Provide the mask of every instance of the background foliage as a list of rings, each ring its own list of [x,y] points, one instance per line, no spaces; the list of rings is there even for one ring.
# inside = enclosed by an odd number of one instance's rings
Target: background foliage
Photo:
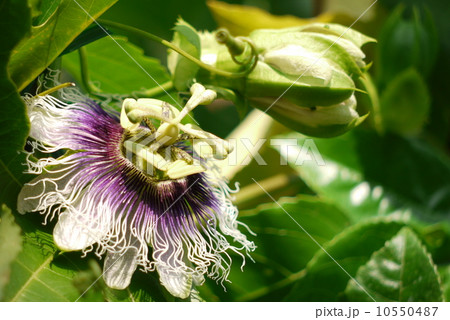
[[[362,126],[338,138],[313,140],[327,165],[323,166],[307,160],[300,166],[295,163],[307,138],[273,122],[266,138],[295,139],[299,147],[290,147],[289,154],[265,144],[260,152],[268,164],[262,169],[253,161],[232,180],[241,182],[241,190],[236,196],[241,218],[258,236],[250,236],[259,247],[241,272],[239,257],[235,257],[226,292],[212,280],[198,288],[203,300],[214,301],[450,301],[450,295],[450,131],[447,76],[450,72],[450,25],[448,21],[450,7],[437,0],[381,0],[353,27],[378,39],[378,44],[365,47],[369,59],[374,61],[371,73],[373,84],[368,94],[359,96],[359,107],[371,110],[371,116]],[[18,215],[15,211],[17,192],[30,177],[23,174],[24,148],[29,126],[21,94],[36,92],[36,78],[45,76],[47,66],[63,70],[63,78],[75,80],[83,90],[94,92],[93,98],[108,99],[113,106],[124,96],[156,96],[168,101],[181,98],[175,91],[168,89],[170,97],[158,91],[156,83],[165,84],[171,80],[166,68],[166,49],[144,39],[124,33],[112,35],[116,43],[90,22],[97,17],[132,25],[170,40],[176,18],[180,15],[198,29],[212,30],[219,26],[226,27],[234,33],[244,35],[255,28],[267,27],[280,28],[310,21],[304,19],[319,15],[315,20],[351,24],[372,1],[353,0],[313,1],[246,1],[251,7],[234,7],[218,2],[171,0],[164,1],[58,0],[3,0],[1,4],[0,22],[2,26],[0,58],[0,225],[0,299],[7,301],[171,301],[175,300],[160,285],[156,274],[136,272],[129,288],[122,291],[108,289],[100,278],[102,261],[92,255],[82,258],[79,252],[61,253],[51,240],[54,221],[44,226],[42,217],[36,214]],[[203,128],[224,137],[240,123],[239,115],[231,104],[222,101],[209,108],[200,108],[194,113]],[[79,47],[88,66],[89,79],[84,78],[80,71]],[[123,51],[118,44],[133,56],[146,72],[136,65]],[[255,181],[265,187],[270,196],[260,189]],[[280,158],[286,161],[287,166],[280,165]]]

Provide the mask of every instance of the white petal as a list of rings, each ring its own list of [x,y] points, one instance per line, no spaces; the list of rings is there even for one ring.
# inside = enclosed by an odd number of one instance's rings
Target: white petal
[[[92,216],[92,220],[88,220],[87,216],[82,217],[87,221],[82,221],[81,215],[76,216],[69,211],[66,211],[59,216],[59,220],[54,229],[53,233],[55,244],[61,249],[65,251],[70,251],[81,250],[101,240],[106,234],[108,230],[107,226],[103,225],[98,226],[94,220],[96,218]]]
[[[191,273],[184,271],[188,268],[185,263],[183,245],[182,240],[173,234],[165,224],[158,223],[155,228],[155,236],[152,242],[153,252],[153,258],[156,263],[156,268],[159,274],[161,283],[168,291],[171,295],[184,299],[190,296],[192,285],[192,277]]]
[[[112,253],[108,252],[104,264],[104,270],[103,277],[108,287],[121,290],[129,286],[132,276],[135,271],[137,267],[137,258],[138,252],[137,248],[129,248],[123,254],[117,253]]]
[[[73,174],[69,174],[61,169],[59,172],[44,173],[24,185],[19,194],[17,204],[17,209],[19,213],[23,214],[27,212],[38,211],[43,210],[62,201],[67,194],[70,193],[71,189],[68,185]],[[48,194],[44,201],[42,201],[44,193]]]
[[[66,104],[51,96],[46,96],[44,97],[32,98],[26,99],[31,126],[29,135],[35,139],[50,145],[57,146],[61,144],[67,136],[67,128],[72,110],[66,107]]]
[[[189,297],[191,291],[192,285],[192,275],[188,274],[181,271],[176,271],[170,268],[163,266],[158,266],[157,270],[160,276],[160,280],[169,293],[176,297],[183,299]]]

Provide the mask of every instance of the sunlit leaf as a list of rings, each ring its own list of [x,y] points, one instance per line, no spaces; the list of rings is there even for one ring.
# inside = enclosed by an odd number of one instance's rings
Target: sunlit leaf
[[[393,135],[379,136],[372,132],[355,130],[342,136],[332,139],[313,139],[297,134],[283,135],[286,144],[294,144],[281,149],[282,154],[311,189],[331,200],[342,210],[348,213],[355,221],[369,217],[399,213],[427,222],[449,221],[450,213],[450,188],[448,182],[450,178],[450,164],[447,158],[420,140],[403,138]],[[317,153],[312,149],[302,149],[306,142],[317,147]]]
[[[10,274],[10,265],[16,257],[20,251],[22,246],[22,240],[20,232],[20,227],[15,223],[13,215],[11,214],[11,210],[4,205],[0,206],[0,302],[3,297],[3,289],[5,285],[9,280]]]
[[[115,36],[113,39],[106,37],[91,43],[85,46],[90,81],[104,94],[133,96],[133,93],[139,92],[143,93],[154,88],[158,89],[159,85],[163,85],[170,80],[170,76],[167,71],[160,63],[157,59],[145,56],[142,49],[128,42],[126,38]],[[63,57],[63,68],[70,72],[77,82],[82,83],[79,56],[78,52],[73,52]],[[166,95],[162,89],[159,94]],[[176,104],[172,100],[171,104]]]
[[[378,302],[421,302],[442,301],[442,293],[436,267],[425,249],[420,242],[416,235],[408,228],[404,228],[392,239],[386,243],[384,247],[374,253],[369,261],[363,266],[359,268],[355,278],[358,284],[352,279],[347,286],[346,294],[350,301],[373,301],[360,287],[361,285]]]
[[[260,206],[255,209],[242,212],[240,220],[245,223],[257,236],[249,236],[258,247],[252,256],[256,263],[248,261],[243,272],[240,271],[239,256],[234,262],[232,271],[230,275],[231,284],[226,284],[227,292],[222,292],[220,287],[215,288],[215,292],[226,300],[234,299],[248,301],[279,301],[282,294],[286,295],[288,290],[313,256],[320,248],[318,244],[322,245],[333,238],[337,234],[344,230],[350,223],[349,218],[334,206],[311,196],[301,196],[293,198],[282,198],[279,202],[282,208],[275,203],[271,202]]]
[[[11,76],[19,91],[23,89],[53,62],[59,55],[82,31],[107,9],[118,0],[80,0],[76,1],[70,0],[61,0],[59,5],[55,8],[48,2],[50,6],[42,13],[49,17],[39,25],[32,27],[31,35],[23,39],[15,49],[8,67]]]
[[[387,240],[391,239],[404,225],[402,222],[385,219],[376,219],[378,220],[361,223],[348,228],[334,238],[324,246],[324,250],[319,250],[307,265],[305,276],[298,280],[286,300],[291,301],[340,301],[343,297],[343,292],[351,276],[354,277],[359,267],[367,262],[370,258],[373,252],[381,248]]]
[[[22,250],[11,266],[11,270],[10,281],[5,288],[5,294],[4,299],[7,301],[74,301],[78,298],[80,294],[73,284],[73,277],[76,272],[69,267],[63,257],[58,258],[59,263],[55,262],[58,254],[51,235],[36,228],[24,220],[20,223],[22,227],[26,226]]]

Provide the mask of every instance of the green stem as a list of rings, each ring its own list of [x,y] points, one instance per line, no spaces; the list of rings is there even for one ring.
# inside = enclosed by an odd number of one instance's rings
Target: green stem
[[[80,47],[78,50],[79,55],[80,67],[81,78],[83,85],[88,93],[92,95],[96,95],[94,94],[97,93],[101,92],[101,90],[90,82],[89,77],[88,64],[87,62],[86,51],[85,47]]]
[[[163,94],[167,91],[171,90],[173,87],[173,82],[171,81],[167,81],[167,82],[160,84],[160,85],[150,89],[143,91],[136,92],[135,94],[138,98],[147,97],[154,97]]]
[[[170,42],[148,32],[129,26],[119,23],[111,21],[99,19],[98,21],[101,25],[125,31],[151,40],[165,46],[170,49],[176,52],[211,73],[229,78],[239,78],[244,77],[252,71],[256,65],[258,58],[256,53],[256,49],[252,46],[252,55],[255,57],[252,60],[252,65],[245,70],[241,72],[235,72],[237,73],[229,72],[224,70],[218,69],[199,60],[180,48],[174,45]]]

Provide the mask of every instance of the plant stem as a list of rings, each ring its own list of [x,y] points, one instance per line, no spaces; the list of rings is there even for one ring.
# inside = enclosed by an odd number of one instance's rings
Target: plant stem
[[[254,58],[250,67],[243,71],[235,73],[223,70],[218,69],[199,60],[180,48],[174,45],[170,42],[148,32],[129,26],[119,23],[111,21],[105,20],[97,20],[101,25],[125,31],[151,40],[165,46],[181,55],[196,64],[203,69],[207,70],[211,73],[229,78],[240,78],[245,76],[252,71],[257,62],[257,57],[256,50],[252,50],[252,54],[254,54]]]
[[[102,91],[101,90],[90,82],[89,77],[89,73],[85,47],[80,47],[78,50],[79,55],[80,67],[81,78],[83,85],[88,93],[92,95],[93,95]]]
[[[171,81],[167,81],[167,82],[160,84],[160,85],[144,91],[140,91],[134,94],[139,98],[148,97],[154,97],[163,94],[167,91],[172,89],[173,87],[173,82]]]

